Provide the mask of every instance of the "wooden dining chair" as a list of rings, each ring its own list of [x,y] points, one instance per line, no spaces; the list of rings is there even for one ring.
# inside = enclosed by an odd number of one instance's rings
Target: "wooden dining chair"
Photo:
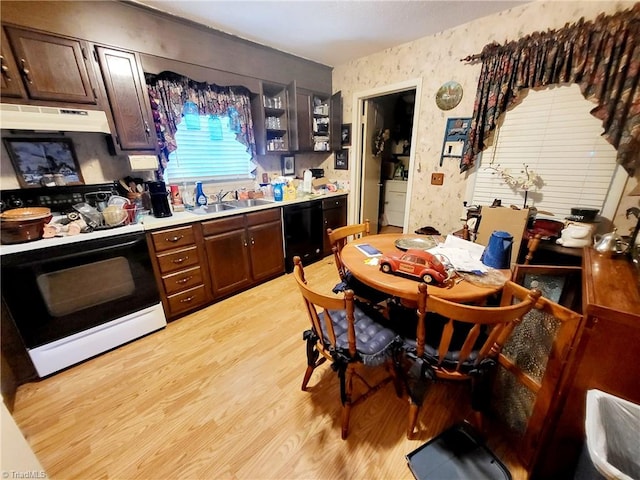
[[[348,288],[352,290],[357,299],[366,303],[377,304],[388,299],[390,296],[365,284],[354,278],[342,262],[341,255],[342,250],[349,241],[360,239],[369,235],[370,231],[370,223],[367,218],[363,223],[345,226],[334,229],[328,228],[327,231],[328,238],[333,250],[336,267],[341,281],[333,289],[334,293],[341,292]]]
[[[468,305],[448,301],[429,294],[427,285],[420,282],[417,315],[417,325],[415,337],[405,337],[403,349],[403,375],[409,396],[410,404],[407,437],[412,438],[417,422],[419,410],[425,396],[429,382],[437,379],[471,382],[471,401],[477,428],[482,429],[482,411],[487,409],[489,397],[489,374],[493,369],[502,347],[516,325],[534,306],[541,294],[539,290],[529,290],[508,280],[503,289],[500,305],[492,307]]]
[[[293,274],[302,295],[311,326],[309,330],[305,331],[303,337],[306,341],[307,365],[302,384],[302,390],[306,392],[309,381],[314,370],[328,359],[332,364],[332,368],[337,372],[340,382],[340,392],[342,407],[342,439],[348,436],[351,409],[390,382],[394,382],[397,396],[402,396],[402,386],[398,376],[395,355],[402,343],[401,339],[391,330],[384,327],[373,318],[362,311],[354,302],[353,292],[347,289],[341,297],[320,293],[308,285],[300,258],[296,256],[294,260],[294,269]],[[360,371],[363,367],[367,369],[386,369],[386,374],[374,383],[366,379]]]
[[[582,308],[582,268],[570,266],[536,265],[515,265],[512,281],[526,288],[537,288],[543,293],[535,306],[514,329],[497,358],[498,362],[491,391],[491,408],[492,418],[499,422],[517,446],[516,454],[527,469],[532,471],[537,459],[546,448],[546,442],[541,441],[560,400],[558,392],[562,384],[563,371],[573,352],[572,345],[583,321]]]

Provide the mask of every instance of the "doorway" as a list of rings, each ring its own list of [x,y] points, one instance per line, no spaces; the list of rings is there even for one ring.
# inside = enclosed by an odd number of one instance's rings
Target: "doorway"
[[[406,230],[408,223],[408,208],[410,204],[412,173],[414,169],[415,146],[417,141],[417,120],[416,113],[419,109],[421,78],[364,92],[354,94],[353,124],[357,126],[354,137],[354,160],[351,173],[352,197],[350,204],[349,219],[350,223],[358,223],[368,219],[371,224],[371,233],[378,233],[383,229]]]

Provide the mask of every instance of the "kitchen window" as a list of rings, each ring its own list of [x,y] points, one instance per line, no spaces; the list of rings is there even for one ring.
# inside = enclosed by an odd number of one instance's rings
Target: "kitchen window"
[[[467,196],[473,205],[491,205],[494,199],[500,199],[503,206],[515,205],[520,208],[524,207],[525,191],[520,185],[510,186],[503,176],[504,172],[517,180],[526,180],[525,167],[540,178],[526,192],[526,204],[551,213],[561,219],[569,215],[571,207],[590,207],[600,209],[601,215],[612,218],[623,188],[626,174],[616,162],[616,150],[602,136],[602,123],[589,113],[595,105],[584,99],[577,84],[566,86],[556,86],[537,91],[531,90],[521,103],[504,115],[502,124],[496,131],[493,144],[482,153],[482,158],[474,171],[475,180],[469,183],[472,190]]]
[[[247,180],[253,179],[256,166],[252,161],[256,153],[249,90],[244,87],[224,87],[204,82],[198,82],[171,72],[164,72],[157,75],[147,74],[146,79],[160,151],[160,165],[159,172],[163,180],[174,182]]]
[[[245,146],[236,140],[236,132],[231,129],[229,116],[198,115],[194,119],[199,128],[188,129],[187,122],[178,123],[175,138],[177,148],[168,155],[168,162],[164,172],[166,183],[192,182],[206,180],[236,180],[253,179],[256,166]]]

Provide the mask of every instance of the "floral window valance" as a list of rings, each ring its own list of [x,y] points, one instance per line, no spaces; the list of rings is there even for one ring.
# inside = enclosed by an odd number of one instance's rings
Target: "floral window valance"
[[[464,60],[482,60],[482,68],[479,79],[470,134],[460,165],[461,173],[473,166],[476,156],[487,147],[486,143],[496,128],[499,117],[518,101],[522,91],[526,89],[565,83],[577,83],[586,99],[596,104],[590,113],[603,122],[603,137],[617,149],[617,161],[632,177],[640,167],[640,89],[639,82],[640,60],[640,4],[636,3],[633,8],[608,16],[601,14],[593,21],[586,22],[584,19],[560,29],[533,33],[519,40],[500,45],[493,43],[485,46],[481,54],[468,57]]]
[[[254,156],[256,152],[250,101],[250,91],[244,87],[223,87],[203,82],[197,82],[186,77],[170,72],[163,72],[157,75],[145,74],[163,165],[164,168],[170,153],[176,150],[175,134],[179,123],[183,121],[183,115],[185,103],[191,106],[196,105],[198,115],[206,115],[219,116],[228,115],[233,121],[236,133],[236,139],[247,147],[247,152]]]

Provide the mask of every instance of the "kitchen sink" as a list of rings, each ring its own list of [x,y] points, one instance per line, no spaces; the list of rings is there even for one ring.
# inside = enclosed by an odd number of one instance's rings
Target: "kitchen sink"
[[[224,205],[232,206],[232,208],[246,208],[263,205],[273,204],[275,202],[261,199],[244,199],[242,200],[233,200],[224,202]]]
[[[212,203],[205,206],[199,207],[192,210],[192,213],[201,215],[215,213],[230,210],[247,208],[269,204],[273,204],[275,202],[261,199],[244,199],[242,200],[231,200],[220,203]]]
[[[223,211],[230,210],[238,208],[237,206],[226,203],[212,203],[207,205],[195,208],[191,212],[195,214],[206,214],[215,213]]]

